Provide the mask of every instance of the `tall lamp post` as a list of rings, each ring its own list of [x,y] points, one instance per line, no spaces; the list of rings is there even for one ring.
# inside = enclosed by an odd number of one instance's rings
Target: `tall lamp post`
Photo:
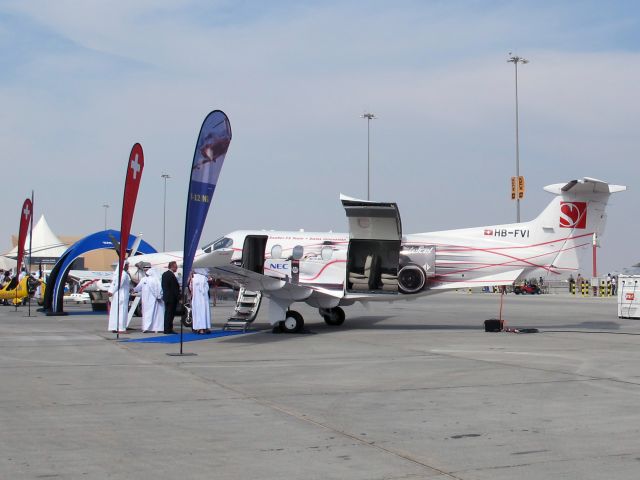
[[[364,113],[360,118],[367,118],[367,200],[370,200],[370,121],[378,118],[372,113]]]
[[[104,208],[104,229],[106,232],[107,228],[107,211],[110,206],[110,205],[106,203],[101,206]]]
[[[515,122],[516,144],[516,184],[517,220],[518,224],[520,221],[520,202],[519,181],[520,177],[519,164],[519,123],[518,100],[518,63],[526,64],[530,61],[516,55],[512,55],[512,52],[509,52],[510,58],[506,61],[514,64],[515,70]]]
[[[163,251],[166,251],[165,239],[166,237],[166,196],[167,180],[172,177],[168,174],[165,173],[160,176],[164,179],[164,183],[163,206]]]

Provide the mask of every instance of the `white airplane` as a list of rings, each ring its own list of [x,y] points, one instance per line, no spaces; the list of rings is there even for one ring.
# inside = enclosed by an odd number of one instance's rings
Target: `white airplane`
[[[260,292],[269,299],[268,318],[272,325],[279,325],[284,332],[299,332],[304,324],[303,316],[289,308],[294,302],[304,302],[317,308],[327,324],[340,326],[346,318],[342,307],[361,302],[405,300],[455,289],[497,285],[510,285],[519,280],[541,276],[562,278],[578,270],[578,251],[592,246],[593,234],[602,235],[606,219],[605,210],[610,194],[626,190],[626,186],[612,185],[590,177],[545,187],[546,191],[556,195],[538,217],[529,222],[403,235],[397,204],[367,201],[341,196],[349,224],[349,233],[235,231],[219,239],[197,253],[193,268],[207,268],[214,277],[248,290]],[[157,266],[170,258],[180,262],[180,252],[136,257]]]

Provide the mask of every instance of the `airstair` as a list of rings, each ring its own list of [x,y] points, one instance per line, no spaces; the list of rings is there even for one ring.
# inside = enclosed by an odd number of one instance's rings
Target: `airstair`
[[[222,330],[239,330],[246,331],[249,325],[253,322],[257,315],[261,302],[262,293],[248,290],[242,287],[239,292],[234,313],[227,321]]]

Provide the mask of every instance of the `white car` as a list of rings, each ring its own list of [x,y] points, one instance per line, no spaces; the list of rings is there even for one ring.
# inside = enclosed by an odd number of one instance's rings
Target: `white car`
[[[91,299],[88,293],[84,292],[82,293],[72,293],[63,297],[65,302],[74,302],[78,304],[82,303],[86,304],[91,302]]]

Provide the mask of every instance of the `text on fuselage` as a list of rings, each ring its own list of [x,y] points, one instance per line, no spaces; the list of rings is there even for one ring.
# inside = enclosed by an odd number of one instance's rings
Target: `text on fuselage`
[[[531,232],[527,229],[515,229],[511,230],[505,229],[484,229],[484,236],[506,237],[521,238],[529,238]]]

